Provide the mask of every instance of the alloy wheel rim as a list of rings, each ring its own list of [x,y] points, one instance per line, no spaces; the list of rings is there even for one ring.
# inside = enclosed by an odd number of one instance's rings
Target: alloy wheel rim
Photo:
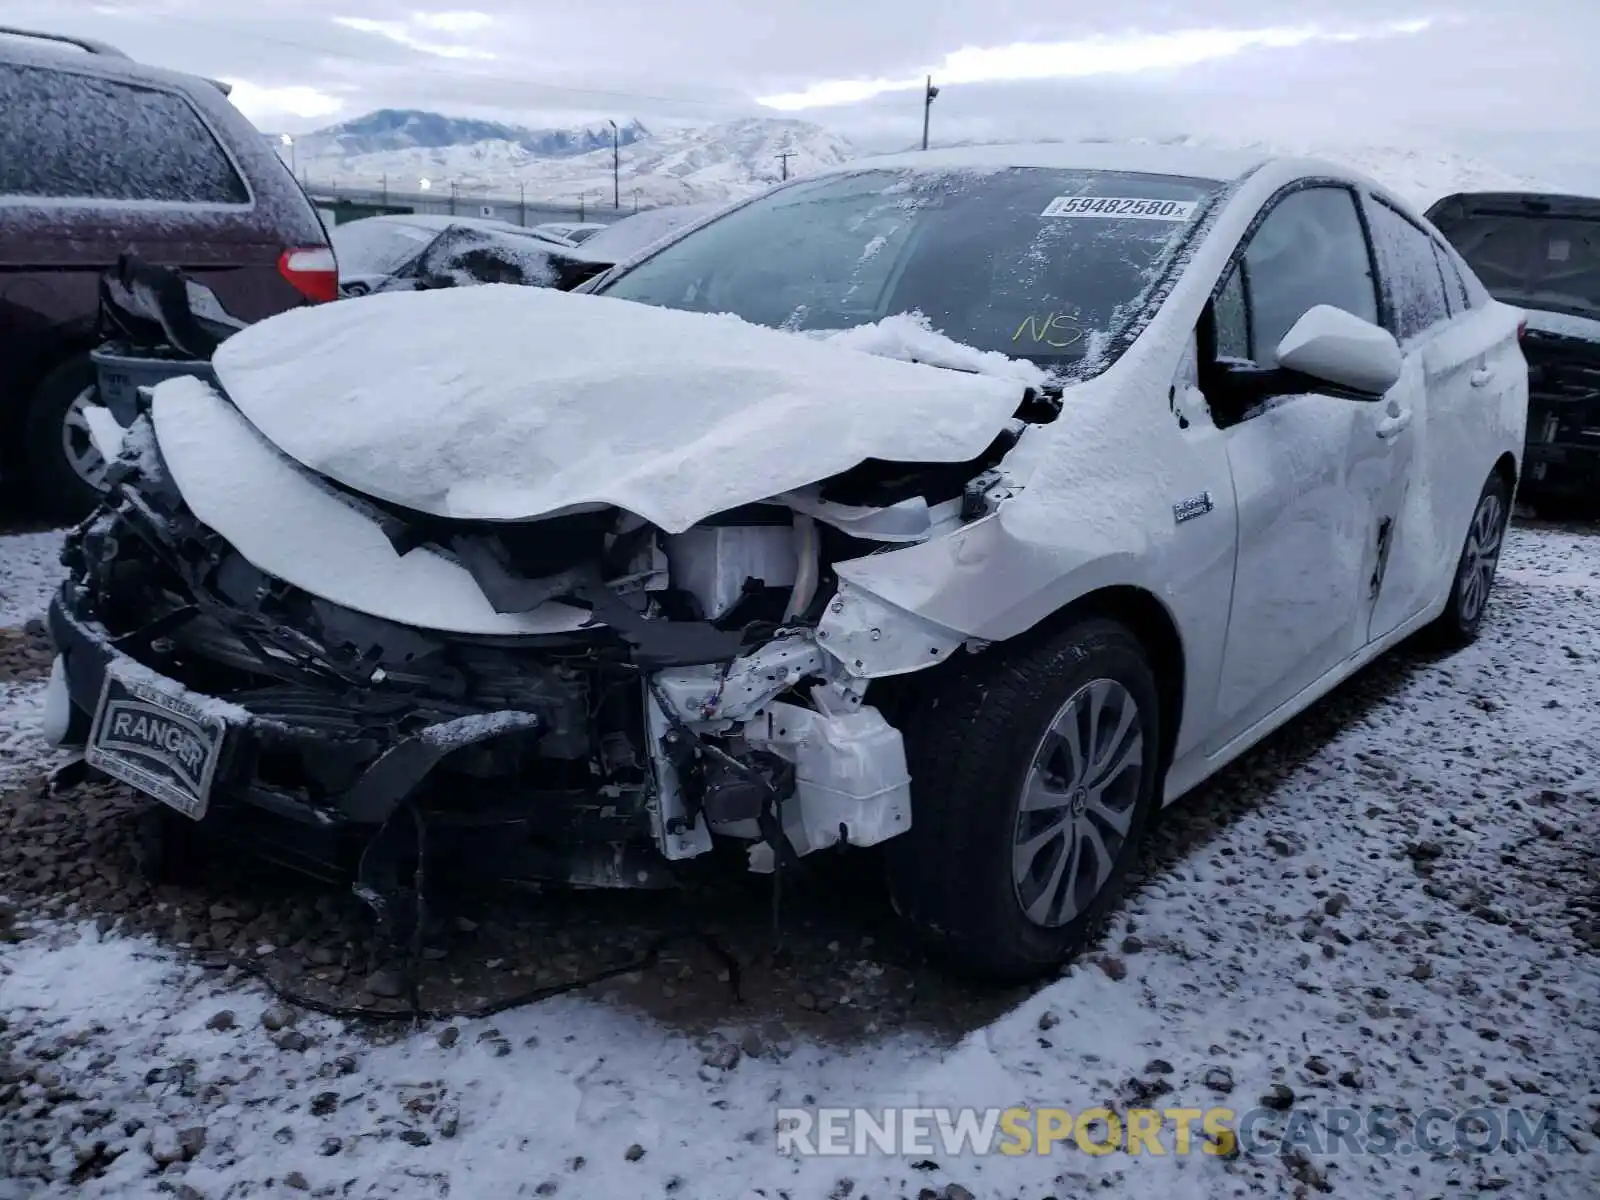
[[[1022,786],[1013,837],[1012,872],[1016,901],[1032,924],[1048,928],[1061,927],[1085,912],[1105,885],[1130,833],[1140,790],[1144,758],[1143,726],[1137,701],[1119,682],[1101,677],[1079,688],[1061,706],[1038,744]]]
[[[61,432],[63,454],[70,468],[79,479],[99,492],[105,490],[108,465],[94,443],[86,410],[95,405],[95,387],[88,387],[78,394],[68,407],[63,419]]]
[[[1504,536],[1504,511],[1498,495],[1491,493],[1482,497],[1472,520],[1463,554],[1458,581],[1461,619],[1469,624],[1477,620],[1485,608],[1496,570]]]

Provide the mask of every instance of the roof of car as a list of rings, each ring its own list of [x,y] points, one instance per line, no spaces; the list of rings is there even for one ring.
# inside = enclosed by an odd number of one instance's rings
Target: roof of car
[[[496,219],[443,214],[417,213],[401,213],[397,214],[383,214],[360,220],[409,225],[414,227],[442,231],[452,228],[463,227],[516,235],[555,246],[565,245],[534,228]]]
[[[91,40],[66,38],[46,32],[4,27],[0,32],[0,60],[20,65],[69,70],[90,74],[100,74],[114,79],[149,82],[174,87],[193,88],[197,83],[216,89],[226,96],[231,89],[223,83],[200,76],[154,66],[131,58],[112,46]]]
[[[1001,144],[914,151],[851,161],[829,171],[833,173],[878,168],[917,168],[935,170],[957,170],[971,168],[1036,167],[1069,170],[1119,171],[1169,175],[1228,182],[1244,177],[1274,157],[1266,152],[1203,149],[1194,147],[1130,143],[1066,142]]]

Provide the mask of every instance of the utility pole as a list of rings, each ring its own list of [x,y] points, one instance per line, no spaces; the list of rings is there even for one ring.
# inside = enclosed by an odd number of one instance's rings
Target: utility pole
[[[388,206],[388,192],[387,175],[385,172],[381,179],[381,203],[386,210]]]
[[[620,168],[619,149],[619,132],[617,124],[613,119],[609,123],[613,131],[613,173],[614,195],[614,209],[620,210],[620,193],[619,172]]]
[[[526,216],[525,182],[519,184],[519,224],[525,227],[527,225]]]
[[[782,177],[785,182],[788,178],[788,170],[787,163],[790,158],[796,156],[796,152],[789,151],[785,151],[774,156],[781,161]]]
[[[457,209],[457,183],[453,179],[450,184],[450,194],[449,211],[450,215],[456,215]]]
[[[931,74],[926,79],[925,89],[923,133],[922,138],[922,150],[926,151],[928,147],[929,135],[929,120],[932,102],[939,95],[939,89],[932,84]]]
[[[585,205],[586,193],[580,193],[578,204],[578,219],[579,223],[583,223],[585,219]]]

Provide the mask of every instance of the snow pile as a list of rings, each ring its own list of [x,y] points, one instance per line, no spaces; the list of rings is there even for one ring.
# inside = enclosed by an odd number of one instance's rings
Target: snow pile
[[[966,346],[933,329],[927,317],[920,313],[895,314],[874,323],[843,330],[808,331],[806,335],[830,344],[886,358],[1015,381],[1025,387],[1041,387],[1048,381],[1048,373],[1027,360],[1013,359],[995,351],[984,351]]]
[[[0,790],[17,785],[63,757],[45,742],[42,732],[45,691],[45,682],[34,680],[26,682],[0,682]]]
[[[374,297],[356,303],[295,310],[253,326],[222,344],[212,363],[231,399],[268,439],[296,460],[358,491],[423,512],[454,518],[521,519],[585,503],[616,504],[671,533],[710,515],[824,479],[871,457],[908,462],[956,462],[978,455],[1010,418],[1022,397],[1016,380],[967,375],[891,360],[717,315],[663,309],[602,297],[504,285]]]
[[[60,530],[11,536],[5,539],[5,569],[0,571],[0,628],[17,628],[32,618],[42,616],[63,573],[59,561],[63,537]]]

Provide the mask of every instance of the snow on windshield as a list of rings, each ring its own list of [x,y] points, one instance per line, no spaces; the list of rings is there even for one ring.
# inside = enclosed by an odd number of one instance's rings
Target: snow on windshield
[[[709,216],[725,206],[715,203],[669,206],[643,211],[625,218],[587,238],[582,244],[584,257],[607,262],[623,262],[689,224]]]
[[[367,218],[334,226],[329,235],[342,277],[349,277],[392,274],[416,255],[439,234],[439,230],[382,218]]]
[[[847,348],[888,358],[1017,381],[1024,386],[1039,387],[1048,382],[1049,374],[1031,361],[1011,358],[998,352],[977,350],[959,343],[932,328],[926,316],[920,313],[901,314],[884,318],[878,322],[849,329],[809,331],[808,336]]]
[[[753,323],[797,331],[850,329],[904,313],[922,313],[930,328],[964,345],[1058,369],[1090,360],[1104,367],[1107,336],[1138,316],[1154,285],[1222,185],[1217,182],[1152,174],[1031,168],[936,171],[898,168],[867,170],[802,181],[729,212],[625,271],[601,290],[608,295],[665,307],[734,314]]]

